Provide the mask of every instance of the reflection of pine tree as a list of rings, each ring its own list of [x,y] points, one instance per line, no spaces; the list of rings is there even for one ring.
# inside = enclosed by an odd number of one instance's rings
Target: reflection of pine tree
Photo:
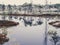
[[[9,20],[12,20],[12,16],[9,16]]]
[[[50,41],[54,42],[54,45],[58,44],[56,43],[59,42],[60,38],[59,40],[60,37],[58,36],[56,31],[54,32],[55,31],[51,31],[47,33],[51,36],[52,39]]]

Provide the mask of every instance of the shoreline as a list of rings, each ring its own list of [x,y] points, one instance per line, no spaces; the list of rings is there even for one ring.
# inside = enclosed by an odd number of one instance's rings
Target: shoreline
[[[37,17],[42,16],[40,17],[47,16],[45,17],[52,16],[60,16],[60,14],[1,14],[0,12],[0,15],[4,15],[15,16],[32,16]]]

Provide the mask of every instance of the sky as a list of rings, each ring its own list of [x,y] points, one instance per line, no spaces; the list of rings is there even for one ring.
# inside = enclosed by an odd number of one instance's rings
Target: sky
[[[32,1],[34,5],[35,4],[45,5],[46,3],[45,4],[46,0],[0,0],[0,4],[2,4],[9,5],[7,4],[15,5],[13,4],[17,5],[21,5],[26,2],[29,3]],[[60,3],[60,0],[47,0],[49,5],[50,3],[53,4]]]

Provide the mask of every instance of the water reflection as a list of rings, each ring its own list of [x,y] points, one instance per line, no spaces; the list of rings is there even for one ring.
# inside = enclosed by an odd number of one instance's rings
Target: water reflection
[[[11,20],[15,19],[18,20],[19,18],[20,21],[23,20],[25,26],[30,25],[28,26],[33,26],[40,25],[44,22],[42,22],[40,17],[37,17],[37,19],[35,19],[32,17],[26,17],[20,16],[22,17],[14,16],[9,16],[8,19]],[[4,16],[3,18],[5,19]]]
[[[18,19],[18,17],[16,16],[13,17],[16,19]]]
[[[29,25],[32,26],[32,20],[31,19],[29,20],[25,20],[27,19],[23,18],[25,26]]]
[[[31,26],[35,25],[33,26],[40,25],[43,23],[40,19],[40,18],[36,20],[36,22],[34,18],[33,20],[32,17],[27,17],[29,18],[23,18],[24,24],[25,26],[29,25]],[[35,21],[35,23],[35,24],[32,23]]]
[[[19,17],[19,20],[23,19],[21,18],[23,17]]]
[[[11,16],[9,16],[9,20],[12,20],[13,17]]]
[[[45,36],[45,19],[44,18],[34,17],[32,19],[31,17],[26,17],[26,18],[24,18],[22,16],[21,17],[19,16],[19,17],[17,17],[15,20],[14,16],[12,16],[12,19],[13,21],[19,22],[19,25],[17,27],[12,27],[12,28],[10,28],[7,30],[8,31],[8,35],[7,36],[9,37],[9,41],[3,45],[44,45],[44,36]],[[48,30],[57,30],[59,35],[60,35],[60,29],[59,28],[57,29],[54,27],[48,24]],[[48,45],[52,45],[52,42],[51,43],[48,36]],[[25,22],[24,22],[24,20],[30,23],[29,24]],[[39,25],[40,22],[39,21],[41,21],[42,23]],[[25,26],[25,24],[30,26]],[[51,21],[52,19],[48,21],[49,24],[49,21]],[[30,25],[32,25],[31,27]],[[8,16],[7,16],[8,17]],[[8,18],[9,19],[9,18]],[[36,25],[35,25],[36,24]]]
[[[37,22],[38,25],[41,25],[43,22],[42,23],[41,18],[39,18]]]

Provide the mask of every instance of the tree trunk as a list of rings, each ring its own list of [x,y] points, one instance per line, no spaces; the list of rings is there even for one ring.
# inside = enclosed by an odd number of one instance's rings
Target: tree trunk
[[[54,45],[56,45],[56,42],[54,42]]]

